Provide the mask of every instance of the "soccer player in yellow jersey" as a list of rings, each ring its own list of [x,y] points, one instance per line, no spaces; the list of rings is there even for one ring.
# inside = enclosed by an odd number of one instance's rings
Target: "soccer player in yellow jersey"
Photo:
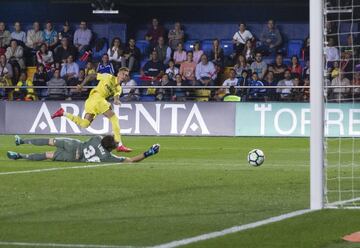
[[[98,115],[102,114],[107,117],[110,121],[112,125],[113,132],[115,140],[118,144],[117,151],[126,152],[130,152],[133,150],[123,145],[121,138],[119,121],[112,109],[110,103],[106,99],[111,96],[113,96],[115,105],[120,105],[119,97],[121,93],[122,89],[120,85],[129,75],[129,69],[125,67],[121,67],[116,77],[110,74],[92,74],[88,75],[80,85],[78,85],[78,90],[82,91],[81,90],[86,83],[95,79],[99,80],[98,85],[93,89],[91,91],[85,103],[85,114],[84,118],[67,113],[61,108],[55,112],[51,117],[54,118],[64,116],[74,122],[78,125],[84,128],[89,127],[91,123],[95,118]]]

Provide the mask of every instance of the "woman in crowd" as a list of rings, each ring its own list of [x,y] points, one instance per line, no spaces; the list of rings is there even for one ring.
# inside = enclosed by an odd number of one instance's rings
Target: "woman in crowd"
[[[122,57],[124,56],[124,52],[120,38],[116,37],[112,40],[110,48],[108,49],[107,53],[109,57],[110,62],[112,62],[115,68],[115,72],[116,71],[121,67]]]
[[[242,73],[242,71],[247,70],[251,69],[250,68],[250,65],[248,64],[244,55],[240,54],[237,58],[237,62],[234,67],[233,69],[234,69],[236,73],[236,77],[239,78],[241,77]]]
[[[214,64],[218,66],[223,67],[224,59],[224,52],[220,45],[220,43],[219,39],[214,39],[212,48],[210,54],[210,59]]]
[[[180,42],[177,46],[177,50],[175,51],[173,56],[174,62],[176,66],[180,67],[181,63],[184,63],[182,62],[186,61],[186,51],[183,50],[183,44],[181,43]]]
[[[45,69],[48,73],[51,69],[54,61],[53,55],[53,52],[49,50],[47,45],[46,43],[42,43],[40,47],[39,51],[36,52],[36,57],[38,65],[39,64],[43,64],[45,68]]]
[[[193,60],[197,65],[200,61],[201,57],[204,53],[202,49],[201,51],[200,45],[200,42],[198,41],[196,41],[193,46]]]

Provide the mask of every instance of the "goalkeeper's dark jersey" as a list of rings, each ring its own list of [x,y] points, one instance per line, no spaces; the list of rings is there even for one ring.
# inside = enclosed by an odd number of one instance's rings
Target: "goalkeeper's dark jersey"
[[[101,144],[102,137],[100,136],[95,136],[80,145],[80,160],[83,162],[122,162],[126,159],[123,157],[119,157],[114,155],[110,152],[103,148]]]

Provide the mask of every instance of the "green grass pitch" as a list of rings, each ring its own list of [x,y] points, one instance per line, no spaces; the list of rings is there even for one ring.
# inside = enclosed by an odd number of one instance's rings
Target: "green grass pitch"
[[[155,137],[124,137],[126,144],[134,149],[133,155],[142,152],[154,143],[161,143],[161,150],[159,154],[137,164],[124,164],[93,168],[50,171],[37,173],[1,175],[2,172],[31,170],[58,167],[65,167],[87,164],[45,162],[11,161],[6,158],[6,151],[35,152],[51,150],[51,148],[26,145],[16,147],[13,142],[13,136],[0,136],[0,241],[38,243],[83,244],[144,246],[152,246],[253,222],[309,207],[309,148],[308,139],[296,138]],[[318,247],[325,248],[360,247],[360,245],[350,244],[340,241],[343,235],[360,230],[360,210],[322,210],[253,229],[209,240],[191,244],[185,247],[214,247],[277,248],[282,247],[303,248]],[[254,148],[262,149],[265,153],[266,159],[264,164],[257,168],[248,166],[246,159],[247,152]]]

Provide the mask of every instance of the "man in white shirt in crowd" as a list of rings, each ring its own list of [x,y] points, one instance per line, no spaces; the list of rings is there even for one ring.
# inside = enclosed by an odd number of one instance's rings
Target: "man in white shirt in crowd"
[[[254,38],[252,34],[249,30],[246,30],[246,26],[245,23],[241,22],[239,25],[239,30],[233,35],[234,51],[237,54],[239,54],[243,52],[247,40],[251,40],[254,41]]]

